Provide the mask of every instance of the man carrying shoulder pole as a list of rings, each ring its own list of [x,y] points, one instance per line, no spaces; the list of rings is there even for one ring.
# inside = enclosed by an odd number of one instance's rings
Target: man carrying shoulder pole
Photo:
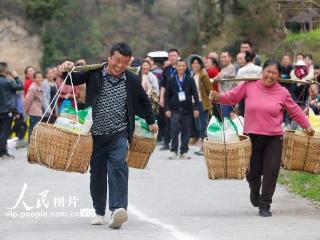
[[[90,224],[97,225],[101,225],[105,223],[104,215],[105,215],[107,192],[107,185],[109,188],[109,208],[112,213],[109,228],[119,229],[127,219],[128,191],[128,167],[126,161],[128,146],[128,142],[132,141],[134,129],[134,117],[136,114],[145,119],[149,126],[150,131],[154,132],[158,131],[150,102],[140,83],[139,77],[127,70],[132,55],[132,51],[126,43],[120,42],[112,46],[108,59],[108,63],[97,69],[84,72],[72,72],[73,85],[86,84],[86,96],[85,107],[92,106],[93,122],[91,131],[93,138],[93,149],[92,158],[90,164],[90,190],[96,215]],[[66,61],[59,67],[61,72],[65,72],[74,66],[74,62]],[[69,78],[66,83],[71,84]]]

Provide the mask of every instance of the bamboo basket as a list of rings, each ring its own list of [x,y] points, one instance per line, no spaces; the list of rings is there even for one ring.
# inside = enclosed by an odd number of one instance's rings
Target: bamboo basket
[[[320,137],[312,137],[303,135],[299,135],[291,131],[286,131],[284,134],[283,140],[282,161],[285,169],[290,170],[295,170],[317,174],[320,174]]]
[[[62,130],[55,127],[51,124],[39,122],[33,129],[30,143],[28,147],[28,157],[27,155],[28,162],[45,166],[52,169],[70,172],[86,173],[91,159],[93,143],[91,135],[80,135]]]
[[[203,144],[205,160],[208,172],[208,179],[243,179],[249,169],[251,154],[251,142],[248,136],[240,135],[240,142],[235,143],[231,143],[223,144],[225,143],[211,142],[205,139]]]
[[[134,136],[133,139],[132,143],[130,145],[128,153],[128,166],[134,168],[142,169],[146,168],[147,165],[150,157],[154,150],[156,146],[156,139],[154,138],[146,138],[138,136]]]

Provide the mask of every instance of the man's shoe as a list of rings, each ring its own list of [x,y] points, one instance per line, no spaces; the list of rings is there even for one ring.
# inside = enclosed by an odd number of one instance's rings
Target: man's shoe
[[[260,207],[259,210],[259,215],[262,217],[271,217],[272,215],[271,210],[270,212],[270,208],[262,207]]]
[[[180,154],[180,159],[191,159],[191,155],[190,157],[187,153],[182,153],[184,154]]]
[[[169,145],[164,145],[160,148],[161,152],[163,150],[170,150],[170,149]]]
[[[250,201],[254,207],[259,207],[260,195],[260,193],[258,192],[253,192],[251,189],[250,192]]]
[[[91,225],[103,225],[107,222],[105,222],[105,217],[100,215],[96,215],[91,221]]]
[[[176,160],[178,157],[179,156],[178,153],[174,153],[176,152],[172,153],[172,155],[168,158],[171,160]]]
[[[128,217],[127,212],[124,208],[121,208],[114,210],[111,216],[111,219],[109,223],[109,227],[115,229],[117,229],[121,228],[122,224],[127,221]]]

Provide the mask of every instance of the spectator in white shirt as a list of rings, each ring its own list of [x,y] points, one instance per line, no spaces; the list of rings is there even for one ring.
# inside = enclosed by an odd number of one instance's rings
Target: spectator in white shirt
[[[260,78],[261,73],[262,69],[261,67],[254,64],[253,62],[255,58],[255,54],[251,52],[247,51],[245,53],[245,59],[246,65],[239,69],[239,70],[237,74],[237,78],[246,78],[244,77],[251,78]]]

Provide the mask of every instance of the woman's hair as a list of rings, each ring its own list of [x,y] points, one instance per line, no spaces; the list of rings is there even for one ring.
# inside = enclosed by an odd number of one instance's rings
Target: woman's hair
[[[54,69],[52,67],[49,67],[45,69],[45,77],[51,69],[52,70]]]
[[[256,56],[255,53],[247,51],[245,53],[245,61],[248,63],[253,61]]]
[[[42,72],[39,71],[35,71],[34,75],[33,76],[35,79],[36,77],[36,75],[41,75],[43,78],[43,76]]]
[[[306,58],[308,58],[312,60],[313,60],[313,56],[311,54],[307,54],[303,57]]]
[[[213,66],[214,64],[216,68],[217,67],[220,71],[220,65],[217,59],[213,58],[208,58],[211,62]]]
[[[32,66],[27,66],[24,71],[25,74],[25,76],[30,68],[35,68]]]
[[[263,66],[263,69],[267,68],[269,66],[275,66],[277,69],[280,75],[281,71],[281,64],[277,61],[272,59],[268,59],[268,61],[267,59]]]
[[[141,67],[143,64],[144,63],[150,64],[149,65],[151,68],[151,64],[149,60],[145,59],[141,61]]]
[[[199,63],[202,70],[204,68],[204,64],[202,60],[201,58],[200,60],[200,58],[196,56],[192,58],[191,63],[191,64],[195,63],[193,62],[197,60]]]

